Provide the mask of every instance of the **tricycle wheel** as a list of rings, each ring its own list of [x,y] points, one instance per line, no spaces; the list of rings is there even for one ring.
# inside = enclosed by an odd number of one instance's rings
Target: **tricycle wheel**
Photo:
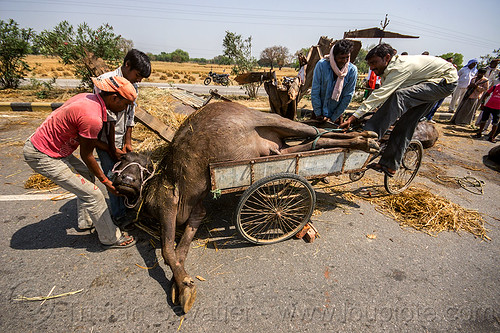
[[[420,167],[423,154],[423,147],[420,141],[416,140],[412,140],[407,148],[405,152],[399,169],[393,177],[385,175],[384,182],[385,189],[391,194],[397,194],[402,192],[407,189],[415,177]]]
[[[238,204],[236,212],[236,228],[243,238],[254,244],[273,244],[289,238],[293,236],[302,229],[309,220],[315,207],[316,195],[312,186],[304,177],[288,173],[279,173],[261,179],[250,186],[243,194]]]
[[[207,85],[209,85],[211,81],[211,79],[212,78],[208,77],[204,80],[204,84]]]
[[[359,181],[364,176],[365,172],[364,169],[363,171],[355,172],[349,174],[349,179],[353,182]]]

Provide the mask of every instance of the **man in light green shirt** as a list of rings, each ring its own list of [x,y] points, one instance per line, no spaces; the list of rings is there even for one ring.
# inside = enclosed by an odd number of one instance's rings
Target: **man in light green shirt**
[[[458,77],[456,68],[450,63],[443,59],[436,57],[423,55],[407,56],[394,55],[394,49],[388,44],[380,44],[368,52],[366,59],[371,70],[381,77],[381,87],[377,89],[366,99],[349,119],[340,125],[341,128],[348,128],[351,123],[373,109],[380,107],[366,124],[364,129],[376,132],[380,139],[389,127],[395,123],[395,125],[388,142],[379,162],[371,166],[376,170],[383,171],[391,177],[399,167],[403,154],[412,138],[415,129],[420,119],[427,114],[435,102],[451,94],[456,86]]]

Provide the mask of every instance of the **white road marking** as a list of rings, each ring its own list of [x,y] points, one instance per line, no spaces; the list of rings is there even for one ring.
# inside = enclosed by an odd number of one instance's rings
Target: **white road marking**
[[[70,193],[65,193],[61,194],[40,194],[18,195],[0,195],[0,201],[35,201],[52,200],[56,200],[71,199],[76,197],[74,194]]]

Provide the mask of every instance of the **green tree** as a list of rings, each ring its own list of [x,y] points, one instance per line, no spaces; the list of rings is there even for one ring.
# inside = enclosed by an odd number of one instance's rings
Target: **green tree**
[[[452,63],[456,65],[458,67],[456,68],[461,68],[463,63],[463,55],[459,53],[447,52],[449,53],[446,53],[438,56],[444,59],[453,58],[453,59]]]
[[[226,31],[226,34],[223,40],[223,54],[230,59],[233,64],[232,70],[232,74],[237,75],[243,73],[252,71],[257,65],[257,61],[251,54],[251,36],[244,40],[241,35],[238,35],[232,32]],[[250,98],[255,98],[257,95],[258,89],[261,83],[250,83],[244,85],[246,91]]]
[[[0,20],[0,85],[4,88],[17,88],[19,85],[21,80],[26,74],[26,72],[31,70],[27,63],[23,60],[30,51],[30,41],[33,38],[34,34],[32,29],[19,28],[18,23],[11,19],[7,22]]]
[[[480,62],[480,66],[483,67],[487,67],[491,61],[491,60],[495,59],[500,58],[500,47],[499,49],[493,50],[493,54],[489,54],[484,56],[480,56],[481,61]]]
[[[309,47],[307,48],[303,48],[295,52],[294,56],[293,57],[292,63],[293,69],[294,67],[297,71],[299,68],[299,55],[301,54],[305,57],[307,57],[308,54],[310,49]]]
[[[370,49],[361,48],[356,58],[353,63],[353,64],[357,66],[358,72],[358,73],[363,74],[364,74],[368,73],[369,67],[365,58],[369,50]]]
[[[216,64],[223,65],[231,65],[231,59],[228,57],[223,55],[219,55],[215,57],[209,62]]]
[[[189,61],[189,56],[188,52],[184,51],[180,49],[176,49],[175,51],[171,53],[171,58],[173,62],[178,62],[180,63]]]
[[[89,62],[89,54],[102,59],[108,68],[113,68],[119,66],[125,54],[123,48],[125,44],[128,48],[128,43],[123,41],[122,37],[115,34],[112,27],[108,24],[101,25],[98,29],[94,30],[86,23],[80,24],[76,29],[66,21],[62,21],[52,31],[46,30],[42,31],[37,39],[37,44],[42,54],[60,57],[62,63],[70,65],[73,67],[74,74],[81,79],[83,86],[92,87],[91,78],[101,74],[93,64]]]

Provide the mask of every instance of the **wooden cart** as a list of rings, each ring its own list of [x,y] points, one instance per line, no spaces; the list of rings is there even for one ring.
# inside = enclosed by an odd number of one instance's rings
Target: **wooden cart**
[[[244,191],[238,204],[235,214],[235,223],[238,231],[244,239],[256,244],[271,244],[290,238],[300,231],[309,220],[313,212],[316,201],[316,194],[308,179],[315,179],[333,175],[338,175],[348,173],[352,181],[356,181],[362,178],[368,164],[378,157],[363,151],[337,148],[319,150],[283,155],[276,155],[248,160],[244,160],[214,163],[210,164],[211,187],[212,193],[219,195],[227,193]],[[407,188],[416,175],[420,166],[423,153],[423,149],[420,141],[412,141],[405,153],[400,168],[394,177],[385,176],[384,183],[386,190],[392,194],[400,193]]]

